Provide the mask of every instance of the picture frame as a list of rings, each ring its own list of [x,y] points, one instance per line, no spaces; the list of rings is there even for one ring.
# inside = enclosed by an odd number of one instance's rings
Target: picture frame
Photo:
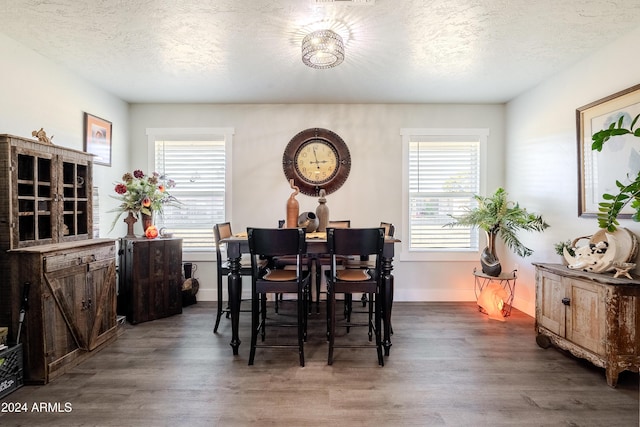
[[[629,182],[635,178],[640,170],[640,146],[636,137],[632,135],[625,135],[617,136],[606,142],[600,152],[592,150],[592,134],[609,127],[613,123],[617,123],[620,117],[624,117],[622,126],[628,128],[636,115],[640,114],[640,84],[626,89],[576,109],[578,164],[578,217],[595,217],[598,212],[598,205],[602,200],[603,193],[615,194],[619,193],[616,181],[626,182],[626,176],[630,177]],[[630,218],[634,210],[627,206],[621,211],[617,218]]]
[[[94,164],[107,166],[111,167],[112,139],[112,123],[104,119],[85,112],[84,115],[84,151],[94,155]]]

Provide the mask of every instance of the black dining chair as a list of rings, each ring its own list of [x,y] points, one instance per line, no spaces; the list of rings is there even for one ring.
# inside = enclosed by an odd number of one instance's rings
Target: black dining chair
[[[330,257],[327,255],[316,255],[312,260],[315,265],[315,284],[316,296],[315,300],[316,304],[316,313],[320,313],[320,307],[321,285],[323,267],[326,267],[330,265]],[[327,228],[351,228],[351,220],[330,220],[328,223]],[[347,261],[347,259],[338,257],[338,263],[341,265]]]
[[[213,228],[216,252],[217,272],[217,312],[215,324],[213,332],[217,333],[221,318],[224,313],[228,319],[230,314],[230,309],[228,303],[225,305],[223,298],[223,277],[227,278],[231,270],[227,259],[223,259],[222,253],[225,246],[220,240],[233,236],[230,222],[224,222],[226,223],[215,224]],[[242,266],[240,272],[241,276],[251,276],[251,266]],[[249,312],[250,310],[246,309],[240,311]]]
[[[305,232],[299,228],[281,229],[247,228],[248,240],[251,260],[252,280],[252,306],[251,343],[249,365],[253,365],[257,348],[266,347],[298,347],[300,366],[304,366],[304,340],[306,339],[307,323],[308,274],[303,271],[303,257],[306,252]],[[297,294],[297,321],[293,323],[284,320],[274,321],[269,321],[269,327],[297,327],[297,344],[285,344],[276,342],[275,344],[264,344],[267,321],[266,295],[271,294]],[[265,267],[261,260],[275,258],[283,256],[295,256],[297,260],[296,269],[276,269]],[[256,341],[259,333],[261,337],[261,345]]]
[[[377,351],[379,365],[384,367],[384,362],[382,350],[381,329],[382,313],[380,289],[382,276],[382,258],[385,236],[384,228],[349,228],[341,229],[327,228],[327,244],[331,261],[330,270],[326,272],[327,284],[327,314],[329,347],[328,356],[328,365],[333,364],[334,348],[372,347],[370,344],[342,344],[336,345],[336,329],[338,322],[336,315],[336,294],[343,294],[364,293],[368,295],[370,303],[366,322],[355,323],[350,317],[340,322],[340,326],[348,329],[359,326],[368,327],[369,342],[375,335],[375,347]],[[346,256],[367,256],[374,264],[374,268],[350,269],[338,269],[338,258]]]

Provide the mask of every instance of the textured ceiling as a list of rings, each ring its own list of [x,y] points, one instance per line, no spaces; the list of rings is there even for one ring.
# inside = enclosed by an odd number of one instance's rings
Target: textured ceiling
[[[310,0],[0,0],[0,32],[129,102],[306,103],[414,103],[443,102],[505,102],[549,76],[638,27],[640,20],[640,0],[377,0],[371,5],[355,5],[342,2],[320,4]],[[309,69],[300,60],[301,40],[308,31],[329,27],[344,36],[346,60],[336,68],[325,70]]]

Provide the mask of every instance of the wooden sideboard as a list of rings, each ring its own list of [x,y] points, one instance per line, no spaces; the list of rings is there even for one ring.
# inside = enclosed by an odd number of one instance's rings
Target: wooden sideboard
[[[543,349],[553,345],[568,351],[575,356],[588,360],[595,365],[604,368],[608,385],[615,387],[620,371],[631,370],[637,372],[640,367],[640,332],[640,281],[613,277],[611,273],[594,274],[571,269],[559,264],[534,264],[536,268],[536,312],[535,327],[538,334],[536,341]]]
[[[125,315],[130,323],[135,324],[182,313],[182,239],[176,238],[159,238],[155,239],[137,238],[125,238],[120,240],[118,314]]]
[[[20,335],[24,350],[24,382],[45,384],[92,355],[93,351],[116,339],[117,335],[116,306],[116,254],[115,241],[110,239],[88,239],[81,241],[60,243],[19,248],[9,251],[11,267],[11,295],[24,295],[25,284],[29,282],[25,315]],[[23,302],[20,298],[13,298],[12,326],[15,331],[19,329],[20,312]]]

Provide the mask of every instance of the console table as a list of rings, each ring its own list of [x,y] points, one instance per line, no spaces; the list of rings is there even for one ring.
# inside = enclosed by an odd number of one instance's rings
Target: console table
[[[133,324],[149,321],[182,313],[182,239],[174,238],[159,238],[155,239],[139,238],[124,238],[120,240],[119,261],[119,281],[118,314],[126,316],[128,321]]]
[[[536,341],[543,349],[552,345],[568,351],[575,356],[588,360],[595,365],[604,368],[608,385],[615,387],[620,371],[629,370],[637,372],[640,367],[640,335],[637,331],[640,317],[640,281],[612,277],[611,273],[589,273],[571,269],[559,264],[534,264],[536,268],[536,311],[535,326],[537,334]]]

